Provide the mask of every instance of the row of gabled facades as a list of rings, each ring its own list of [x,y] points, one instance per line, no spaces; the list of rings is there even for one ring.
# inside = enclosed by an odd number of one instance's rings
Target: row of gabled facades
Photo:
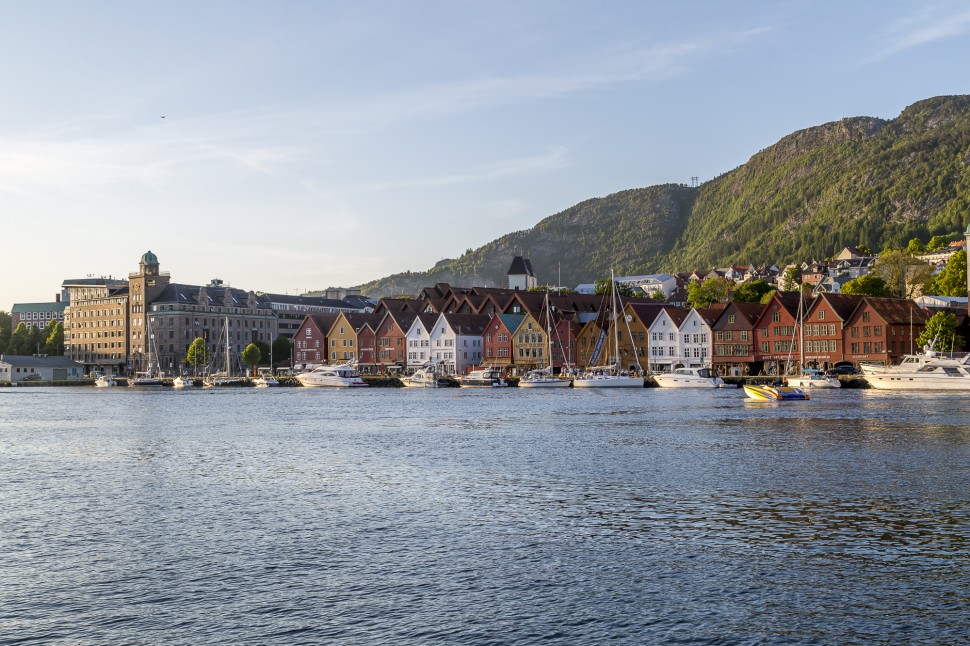
[[[294,336],[294,365],[299,369],[321,364],[355,362],[364,374],[401,374],[432,363],[444,374],[462,374],[477,366],[495,367],[513,375],[552,365],[557,373],[607,363],[617,354],[610,341],[618,337],[620,361],[624,369],[660,372],[680,367],[712,366],[721,374],[780,374],[803,356],[806,366],[827,369],[840,362],[891,362],[916,349],[915,344],[930,314],[911,300],[828,294],[811,297],[777,291],[766,304],[734,302],[690,309],[644,299],[626,299],[621,316],[613,319],[602,296],[575,294],[561,295],[544,293],[490,288],[458,288],[439,283],[411,299],[381,299],[372,314],[308,315]]]

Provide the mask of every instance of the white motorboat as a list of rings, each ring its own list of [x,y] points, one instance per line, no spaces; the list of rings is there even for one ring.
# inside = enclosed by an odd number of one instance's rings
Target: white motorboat
[[[786,378],[789,386],[800,388],[841,388],[841,381],[836,377],[830,377],[817,370],[804,369],[801,376],[790,376]]]
[[[308,372],[302,373],[296,377],[304,387],[364,387],[369,386],[360,376],[356,368],[351,363],[333,366],[319,366]]]
[[[654,374],[653,378],[658,386],[666,388],[717,388],[726,386],[723,379],[713,374],[710,368],[695,368],[677,368],[671,372]]]
[[[113,387],[117,385],[116,380],[111,376],[102,374],[97,376],[94,383],[96,387]]]
[[[491,368],[475,370],[466,375],[456,379],[462,387],[505,387],[507,384],[501,375],[499,370]]]
[[[182,389],[186,387],[190,387],[194,386],[194,382],[190,379],[187,379],[181,376],[173,378],[172,387],[176,389]]]
[[[921,354],[905,355],[899,365],[888,365],[860,363],[860,367],[867,382],[875,389],[889,390],[958,391],[970,391],[970,354],[945,356],[927,348]]]
[[[418,388],[432,388],[441,387],[447,385],[447,380],[439,377],[433,364],[426,364],[413,373],[400,379],[405,387]]]
[[[263,375],[253,380],[254,385],[257,387],[274,387],[279,386],[279,381],[275,378],[271,376],[267,375]]]

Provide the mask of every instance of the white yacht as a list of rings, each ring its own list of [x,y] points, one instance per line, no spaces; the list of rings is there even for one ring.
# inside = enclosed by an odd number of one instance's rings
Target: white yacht
[[[257,387],[274,387],[279,386],[279,382],[276,378],[271,375],[262,375],[253,380],[254,385]]]
[[[499,370],[491,368],[475,370],[466,375],[456,379],[462,387],[505,387],[507,384],[502,377]]]
[[[407,387],[418,388],[434,388],[443,386],[447,382],[443,378],[439,377],[433,364],[426,364],[410,375],[401,378],[401,382]]]
[[[713,374],[710,368],[677,368],[668,373],[659,373],[651,375],[658,386],[666,388],[715,388],[724,387],[725,383],[721,378]]]
[[[311,371],[300,374],[296,377],[304,387],[364,387],[369,386],[360,376],[356,368],[351,363],[333,366],[318,366]]]
[[[965,391],[970,390],[970,354],[952,356],[944,356],[927,348],[923,353],[905,356],[899,365],[886,365],[861,363],[860,367],[866,380],[873,388],[883,390]]]

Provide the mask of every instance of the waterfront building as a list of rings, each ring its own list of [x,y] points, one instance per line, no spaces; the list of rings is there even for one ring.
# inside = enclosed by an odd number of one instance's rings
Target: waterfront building
[[[358,313],[365,313],[374,312],[375,304],[359,296],[359,292],[338,299],[331,297],[343,293],[339,290],[328,290],[327,296],[295,296],[257,292],[261,300],[267,301],[277,320],[277,335],[292,339],[303,321],[304,317],[310,314],[337,314],[341,312]]]
[[[688,365],[681,337],[680,328],[689,313],[686,309],[674,306],[663,305],[653,313],[644,312],[645,318],[653,317],[647,325],[647,346],[649,350],[649,369],[655,372],[670,372],[674,369]]]
[[[929,318],[926,312],[911,300],[903,299],[871,297],[864,297],[845,323],[843,343],[845,350],[845,359],[856,363],[860,361],[877,362],[888,364],[898,362],[904,354],[918,352],[922,348],[916,347],[915,340],[922,332]]]
[[[376,320],[372,315],[363,315],[368,317],[361,327],[357,329],[358,358],[357,363],[360,374],[376,374],[379,372],[377,362],[376,328],[379,324],[379,314]]]
[[[711,365],[713,330],[714,325],[725,308],[724,304],[719,303],[707,308],[694,308],[689,311],[679,327],[683,360],[686,367],[703,367]]]
[[[373,335],[373,330],[382,317],[381,315],[340,312],[327,334],[327,340],[329,344],[329,361],[330,365],[354,362],[359,362],[361,359],[358,335],[367,325]]]
[[[311,369],[316,366],[326,364],[328,359],[328,350],[327,335],[337,318],[337,314],[308,314],[294,333],[293,342],[293,357],[294,367],[304,370]]]
[[[516,329],[512,331],[512,363],[515,374],[523,375],[529,371],[542,368],[548,365],[547,353],[548,339],[544,325],[540,323],[539,319],[530,312],[526,312]]]
[[[447,313],[440,314],[430,331],[430,349],[434,360],[438,366],[439,373],[449,375],[464,375],[470,367],[481,365],[483,335],[490,319],[486,315]]]
[[[64,315],[64,356],[83,365],[86,372],[96,371],[111,375],[126,373],[129,353],[129,285],[127,281],[111,277],[69,279],[62,282],[62,300],[65,304]]]
[[[15,330],[20,323],[43,330],[49,323],[58,322],[64,323],[64,313],[66,305],[61,300],[59,294],[54,302],[32,303],[15,303],[11,309],[11,330]]]
[[[557,318],[554,311],[554,322],[552,346],[552,361],[554,369],[561,373],[564,369],[575,369],[577,365],[577,352],[576,341],[579,330],[578,315],[574,313]]]
[[[784,375],[791,369],[800,374],[800,368],[796,369],[800,357],[798,328],[799,306],[800,301],[805,312],[809,309],[810,304],[800,291],[784,292],[777,291],[763,308],[761,314],[754,325],[756,336],[754,350],[754,362],[760,364],[759,372],[771,375]]]
[[[510,371],[514,368],[513,341],[513,335],[524,319],[524,315],[518,314],[493,314],[490,319],[483,334],[482,346],[483,350],[482,365],[487,367],[499,369],[505,371]]]
[[[32,355],[0,355],[0,383],[16,383],[26,381],[78,381],[84,377],[84,368],[83,364],[62,356]]]
[[[580,328],[576,337],[576,344],[578,351],[578,362],[577,369],[583,369],[598,365],[607,360],[605,356],[606,350],[606,336],[609,329],[609,324],[605,313],[586,314],[579,317]]]
[[[844,336],[844,327],[864,297],[854,295],[819,293],[805,312],[803,334],[805,350],[805,367],[823,370],[831,369],[835,364],[845,359]]]
[[[407,368],[406,345],[407,333],[418,314],[408,311],[394,311],[386,310],[375,333],[377,348],[377,365],[380,372],[398,374],[402,373]]]
[[[712,365],[719,374],[738,376],[749,374],[758,374],[762,369],[761,363],[756,364],[754,355],[755,325],[762,313],[765,306],[759,303],[730,302],[726,307],[713,326],[713,344]]]
[[[413,372],[434,359],[431,348],[431,332],[440,314],[429,312],[416,314],[406,334],[408,355],[407,364],[408,372]]]

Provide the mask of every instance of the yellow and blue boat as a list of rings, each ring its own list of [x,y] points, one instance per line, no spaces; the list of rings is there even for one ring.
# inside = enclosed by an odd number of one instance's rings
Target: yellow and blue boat
[[[763,401],[777,401],[806,400],[810,399],[809,393],[797,387],[779,386],[743,385],[746,395],[750,398]]]

